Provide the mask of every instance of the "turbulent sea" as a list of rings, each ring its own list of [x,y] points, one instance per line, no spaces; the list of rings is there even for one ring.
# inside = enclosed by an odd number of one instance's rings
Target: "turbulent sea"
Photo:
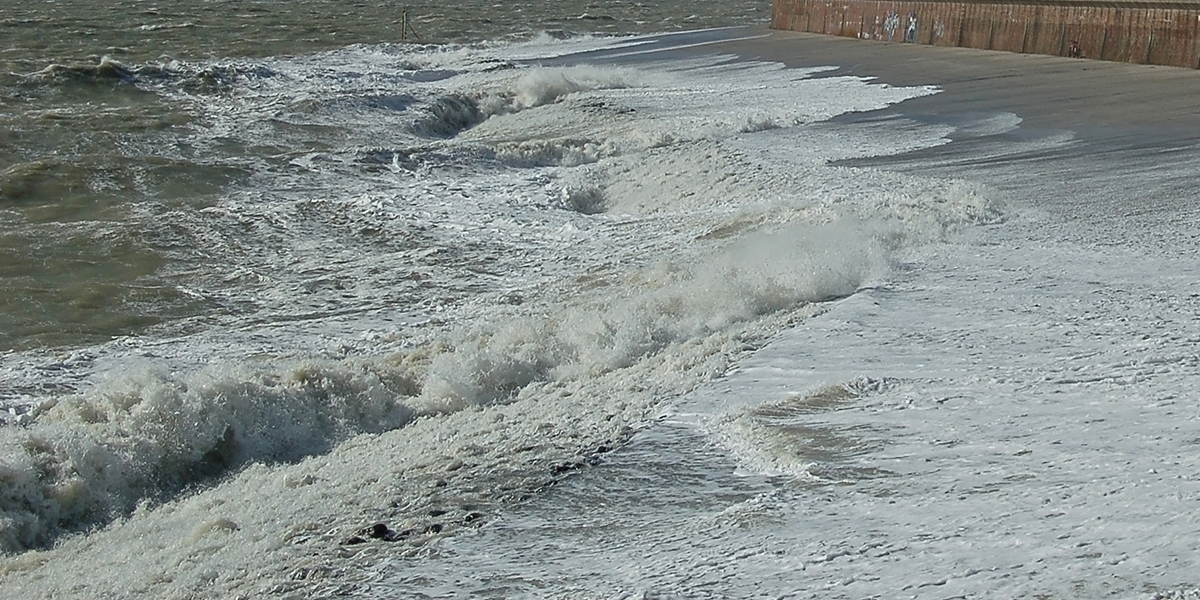
[[[1095,556],[1042,580],[1016,540],[1050,538],[1092,518],[1120,519],[1099,508],[1014,518],[986,504],[1002,497],[1013,506],[1068,496],[1088,479],[993,461],[1036,451],[1081,452],[1047,393],[1090,395],[1098,385],[1196,370],[1182,335],[1148,367],[1099,341],[1071,349],[1014,335],[1069,323],[1078,310],[1003,321],[1007,306],[1040,306],[1025,269],[1074,264],[1061,300],[1085,296],[1100,256],[1063,249],[1022,256],[992,239],[1043,216],[1010,208],[1004,193],[970,178],[866,167],[867,161],[1015,131],[1018,114],[980,115],[957,125],[856,117],[940,92],[704,51],[713,42],[766,35],[767,3],[738,1],[431,3],[242,0],[110,2],[60,0],[0,7],[0,595],[15,598],[490,597],[495,598],[862,597],[1004,590],[1003,595],[1180,585],[1170,570],[1145,575],[1077,533],[1061,556]],[[1148,330],[1129,324],[1139,305],[1110,296],[1104,325],[1132,344]],[[1123,273],[1169,273],[1172,298],[1190,299],[1185,268],[1128,257]],[[1021,436],[934,416],[983,414],[1033,423]],[[1169,382],[1147,402],[1161,409],[1187,385]],[[1061,135],[1027,143],[1038,149],[1067,143]],[[1030,392],[1026,380],[1074,387]],[[973,534],[971,516],[999,515]],[[931,502],[953,487],[961,503]],[[1126,554],[1146,543],[1117,536]],[[1114,459],[1086,454],[1101,471]]]

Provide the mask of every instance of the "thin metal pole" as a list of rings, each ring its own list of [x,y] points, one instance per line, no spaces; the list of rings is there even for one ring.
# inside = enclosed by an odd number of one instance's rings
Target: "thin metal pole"
[[[402,12],[402,41],[406,42],[408,33],[410,32],[419,44],[421,41],[419,36],[415,30],[410,24],[408,18],[408,10],[405,8]]]

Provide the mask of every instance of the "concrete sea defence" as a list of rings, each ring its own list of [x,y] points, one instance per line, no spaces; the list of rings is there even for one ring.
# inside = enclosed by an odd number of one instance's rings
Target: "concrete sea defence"
[[[1085,58],[1123,62],[1200,68],[1200,0],[1177,2],[1135,0],[1115,1],[1054,0],[1018,2],[919,2],[851,0],[774,0],[772,28],[866,39]]]

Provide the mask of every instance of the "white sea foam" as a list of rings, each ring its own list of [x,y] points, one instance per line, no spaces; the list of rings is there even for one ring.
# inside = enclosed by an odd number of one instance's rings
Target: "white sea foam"
[[[382,365],[306,362],[284,369],[224,364],[180,377],[153,369],[124,373],[81,395],[48,400],[35,408],[32,422],[24,428],[0,428],[0,447],[5,467],[4,490],[0,497],[0,512],[3,516],[0,543],[6,551],[46,545],[61,530],[113,518],[132,511],[139,501],[177,492],[182,487],[201,483],[245,463],[287,461],[322,452],[353,434],[396,429],[411,420],[414,411],[397,401],[416,386],[401,370]]]
[[[914,138],[884,125],[840,137],[822,121],[845,112],[872,110],[935,90],[886,87],[858,78],[808,78],[812,73],[726,59],[619,67],[532,67],[513,64],[503,50],[454,52],[358,47],[319,57],[237,65],[217,96],[163,79],[153,89],[194,106],[199,116],[190,141],[196,148],[269,148],[232,157],[257,173],[213,208],[159,216],[179,221],[180,245],[204,266],[172,274],[191,293],[228,309],[198,331],[118,340],[59,363],[54,376],[70,393],[25,395],[37,408],[3,433],[6,493],[0,530],[6,550],[61,544],[5,560],[5,586],[29,598],[54,595],[74,580],[136,596],[316,591],[389,550],[373,544],[337,547],[372,522],[387,521],[409,551],[474,523],[503,503],[534,493],[645,423],[664,401],[716,376],[786,325],[819,311],[819,301],[851,295],[885,275],[899,253],[1002,214],[984,190],[964,184],[826,165],[826,159],[905,150],[943,142],[940,134]],[[5,368],[25,391],[20,375],[39,358],[13,356]],[[62,536],[96,525],[100,531]]]

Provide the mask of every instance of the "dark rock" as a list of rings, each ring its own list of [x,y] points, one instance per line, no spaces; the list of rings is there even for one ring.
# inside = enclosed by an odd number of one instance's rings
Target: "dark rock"
[[[371,538],[378,539],[385,539],[391,531],[386,524],[381,523],[377,523],[370,528],[368,534]]]
[[[557,465],[551,469],[553,474],[561,474],[577,470],[583,467],[583,462],[570,462]]]
[[[448,511],[441,509],[434,509],[429,512],[430,516],[435,517],[441,516],[447,513]]]
[[[378,523],[365,530],[365,534],[372,539],[377,539],[389,542],[397,541],[411,535],[411,530],[407,530],[400,532],[393,531],[385,523]]]

